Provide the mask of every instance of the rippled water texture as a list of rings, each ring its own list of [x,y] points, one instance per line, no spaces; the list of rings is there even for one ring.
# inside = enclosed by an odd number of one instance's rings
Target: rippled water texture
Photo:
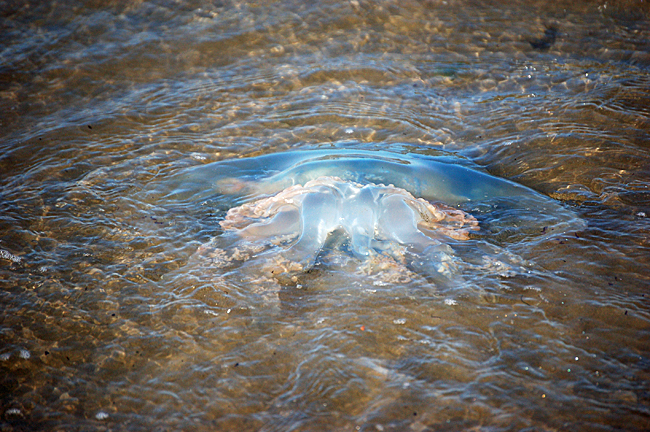
[[[650,8],[645,1],[323,1],[319,2],[155,1],[16,2],[0,0],[0,427],[3,431],[48,430],[462,431],[650,430]],[[534,207],[495,212],[484,206],[461,208],[476,217],[482,229],[464,241],[448,242],[457,257],[468,262],[453,285],[441,288],[420,277],[405,283],[383,283],[348,269],[358,266],[342,245],[329,245],[299,281],[279,284],[270,291],[237,266],[218,268],[199,258],[201,249],[225,235],[220,225],[229,209],[266,194],[233,195],[207,186],[205,193],[175,197],[159,193],[186,173],[235,159],[312,150],[352,150],[444,159],[526,187],[576,223],[555,233],[539,223]],[[252,181],[274,173],[258,170]]]

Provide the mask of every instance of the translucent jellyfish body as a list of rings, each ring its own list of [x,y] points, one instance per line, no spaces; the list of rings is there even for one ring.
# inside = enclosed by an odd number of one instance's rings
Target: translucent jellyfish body
[[[370,260],[393,260],[396,271],[408,254],[425,257],[431,264],[430,269],[433,276],[448,277],[452,274],[450,249],[441,239],[467,240],[470,232],[479,229],[475,218],[462,211],[440,204],[435,205],[423,199],[416,198],[406,190],[389,185],[377,184],[364,185],[334,177],[321,177],[301,185],[290,186],[275,195],[230,209],[221,224],[224,230],[235,234],[234,242],[214,261],[218,265],[226,265],[235,260],[250,259],[261,255],[264,249],[274,246],[282,248],[264,267],[272,275],[304,271],[311,267],[330,236],[345,236],[347,250],[361,261]]]
[[[200,247],[196,255],[213,268],[221,268],[224,274],[259,274],[261,278],[290,279],[313,268],[324,250],[335,250],[355,261],[358,271],[370,273],[380,272],[385,282],[407,281],[415,274],[438,283],[455,277],[459,261],[467,273],[478,267],[494,268],[500,275],[509,274],[507,262],[512,262],[509,246],[524,241],[529,245],[538,239],[584,228],[584,222],[567,206],[522,185],[492,176],[467,161],[449,156],[406,155],[379,151],[314,150],[279,153],[250,158],[232,159],[189,168],[143,191],[142,200],[164,206],[189,208],[193,205],[226,205],[227,215],[220,222],[223,232],[217,233],[212,241]],[[460,260],[454,250],[463,250]]]

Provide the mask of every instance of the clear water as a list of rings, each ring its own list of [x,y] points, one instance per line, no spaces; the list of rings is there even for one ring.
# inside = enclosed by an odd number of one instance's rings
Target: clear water
[[[644,1],[397,1],[247,2],[165,0],[148,2],[1,2],[0,11],[0,426],[3,430],[253,430],[276,431],[363,430],[367,431],[484,430],[646,430],[650,429],[650,7]],[[584,231],[507,242],[507,231],[484,240],[527,262],[529,272],[481,272],[465,275],[467,283],[442,293],[422,282],[381,286],[324,266],[304,276],[300,286],[281,286],[274,301],[234,270],[222,274],[189,258],[218,232],[225,210],[236,203],[224,196],[175,205],[138,199],[142,190],[189,167],[230,158],[309,148],[341,148],[452,155],[556,199],[587,222]]]

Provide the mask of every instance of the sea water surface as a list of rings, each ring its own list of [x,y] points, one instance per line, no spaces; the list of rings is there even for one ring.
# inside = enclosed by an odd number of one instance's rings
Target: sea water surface
[[[480,1],[350,0],[245,2],[224,0],[76,1],[0,1],[0,430],[9,431],[46,430],[187,431],[510,431],[641,431],[650,429],[650,7],[646,1]],[[198,201],[144,200],[143,192],[193,167],[228,159],[310,149],[349,149],[451,157],[541,193],[581,219],[580,229],[554,235],[509,237],[509,231],[483,233],[457,249],[499,248],[499,256],[485,252],[492,271],[464,272],[462,282],[442,290],[423,281],[379,285],[321,262],[297,284],[281,286],[270,296],[232,269],[226,272],[192,260],[201,246],[220,234],[225,211],[242,201],[216,193]],[[503,254],[522,264],[517,271],[500,266]]]

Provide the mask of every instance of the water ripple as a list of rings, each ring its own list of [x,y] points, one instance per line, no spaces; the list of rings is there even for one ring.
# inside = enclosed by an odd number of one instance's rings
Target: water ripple
[[[647,342],[650,229],[648,8],[641,1],[556,3],[514,1],[504,5],[459,1],[251,2],[162,0],[124,3],[4,2],[0,22],[0,125],[0,302],[0,393],[3,429],[228,430],[325,430],[598,429],[645,430],[650,409]],[[250,277],[235,269],[224,272],[197,258],[194,252],[221,232],[219,224],[227,209],[242,202],[214,194],[196,202],[166,202],[158,185],[186,168],[233,158],[316,148],[350,148],[454,156],[543,193],[579,215],[587,223],[584,231],[520,238],[507,229],[480,232],[466,247],[454,245],[467,259],[462,282],[444,292],[419,279],[403,286],[379,285],[348,271],[340,257],[330,255],[298,285],[286,286]]]

